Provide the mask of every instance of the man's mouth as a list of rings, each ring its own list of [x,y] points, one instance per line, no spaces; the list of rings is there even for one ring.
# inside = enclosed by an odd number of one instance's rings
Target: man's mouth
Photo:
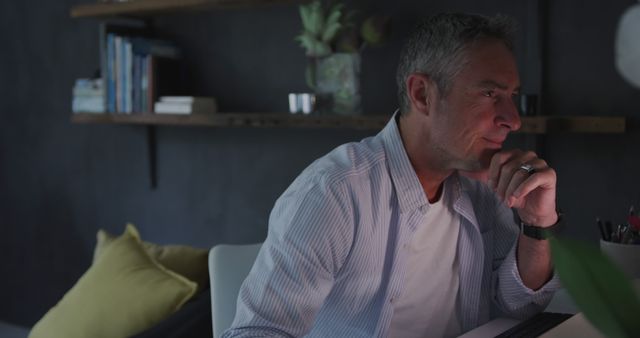
[[[484,138],[484,139],[488,144],[490,148],[493,148],[498,149],[502,148],[502,145],[505,139],[504,138],[498,139]]]

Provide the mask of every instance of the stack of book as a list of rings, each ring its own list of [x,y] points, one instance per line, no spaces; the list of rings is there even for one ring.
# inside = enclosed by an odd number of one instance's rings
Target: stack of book
[[[72,92],[72,111],[75,113],[105,113],[105,92],[102,78],[96,79],[76,79]]]
[[[211,97],[178,96],[163,96],[155,103],[154,110],[155,114],[179,114],[183,115],[194,114],[212,114],[216,112],[217,108],[216,100]]]
[[[167,83],[178,85],[180,74],[179,64],[180,54],[179,48],[169,41],[145,38],[138,36],[125,35],[113,32],[106,34],[105,68],[106,78],[106,104],[108,112],[117,113],[150,112],[162,86]]]

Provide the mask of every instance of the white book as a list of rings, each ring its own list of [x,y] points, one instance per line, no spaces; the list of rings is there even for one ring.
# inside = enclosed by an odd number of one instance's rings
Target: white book
[[[190,104],[179,104],[163,102],[156,102],[154,105],[154,113],[159,114],[192,114],[192,108]]]
[[[84,96],[91,97],[98,96],[102,97],[105,95],[105,91],[103,89],[83,88],[79,88],[75,87],[72,89],[72,93],[74,97],[79,97]]]
[[[154,112],[160,114],[211,114],[216,112],[216,108],[215,101],[208,100],[206,101],[197,101],[193,103],[165,102],[160,101],[154,104]]]
[[[72,101],[72,112],[77,113],[103,113],[106,111],[103,97],[74,97]]]
[[[192,104],[192,103],[209,101],[215,104],[215,98],[211,97],[206,97],[186,96],[161,96],[159,99],[160,102],[183,103],[187,103]]]

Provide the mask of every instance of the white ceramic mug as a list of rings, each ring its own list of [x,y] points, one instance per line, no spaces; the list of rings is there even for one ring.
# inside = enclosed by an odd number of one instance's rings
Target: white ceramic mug
[[[300,112],[304,114],[308,114],[312,113],[315,109],[316,103],[316,98],[315,94],[309,93],[289,93],[288,97],[289,103],[289,107],[290,113],[294,114]]]

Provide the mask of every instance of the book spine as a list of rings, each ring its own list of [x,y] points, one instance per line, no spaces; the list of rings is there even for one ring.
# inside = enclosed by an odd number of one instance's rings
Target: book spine
[[[126,82],[126,88],[125,92],[126,102],[126,112],[130,114],[133,112],[133,79],[133,61],[132,46],[130,38],[126,38],[125,49],[126,68],[125,72]]]
[[[152,112],[154,108],[153,104],[155,99],[155,86],[154,84],[156,80],[153,75],[153,70],[155,67],[155,61],[153,55],[147,55],[148,62],[147,73],[147,103],[149,104],[149,108]]]
[[[148,70],[148,98],[147,96],[149,109],[153,109],[156,96],[156,82],[155,75],[156,61],[154,56],[150,55],[148,57],[149,61]]]
[[[147,95],[148,91],[148,63],[149,57],[145,55],[146,56],[140,57],[142,58],[141,77],[141,112],[149,112]]]
[[[140,63],[139,65],[140,56],[134,53],[133,56],[133,96],[132,94],[133,100],[133,112],[140,112],[139,94],[140,90]]]
[[[139,111],[141,112],[145,112],[144,105],[143,85],[144,69],[144,56],[140,55],[138,57],[138,73],[139,77],[138,82],[138,87],[139,91],[138,93]]]
[[[115,65],[114,69],[115,73],[115,90],[116,112],[118,113],[122,112],[123,108],[122,103],[122,67],[122,37],[116,35],[115,40]]]
[[[107,87],[108,81],[107,77],[108,73],[108,42],[107,25],[103,22],[100,26],[99,32],[100,64],[100,76],[102,80],[102,88],[106,89]],[[108,92],[105,91],[102,99],[104,108],[108,111],[107,103],[108,105]]]
[[[126,44],[125,39],[123,36],[121,39],[120,57],[119,70],[120,94],[119,92],[120,98],[120,108],[119,112],[126,113],[127,108],[126,107]]]
[[[115,35],[110,33],[107,36],[107,70],[105,75],[106,79],[106,86],[105,86],[107,98],[107,110],[110,114],[116,112],[115,97],[116,88],[115,87]]]

